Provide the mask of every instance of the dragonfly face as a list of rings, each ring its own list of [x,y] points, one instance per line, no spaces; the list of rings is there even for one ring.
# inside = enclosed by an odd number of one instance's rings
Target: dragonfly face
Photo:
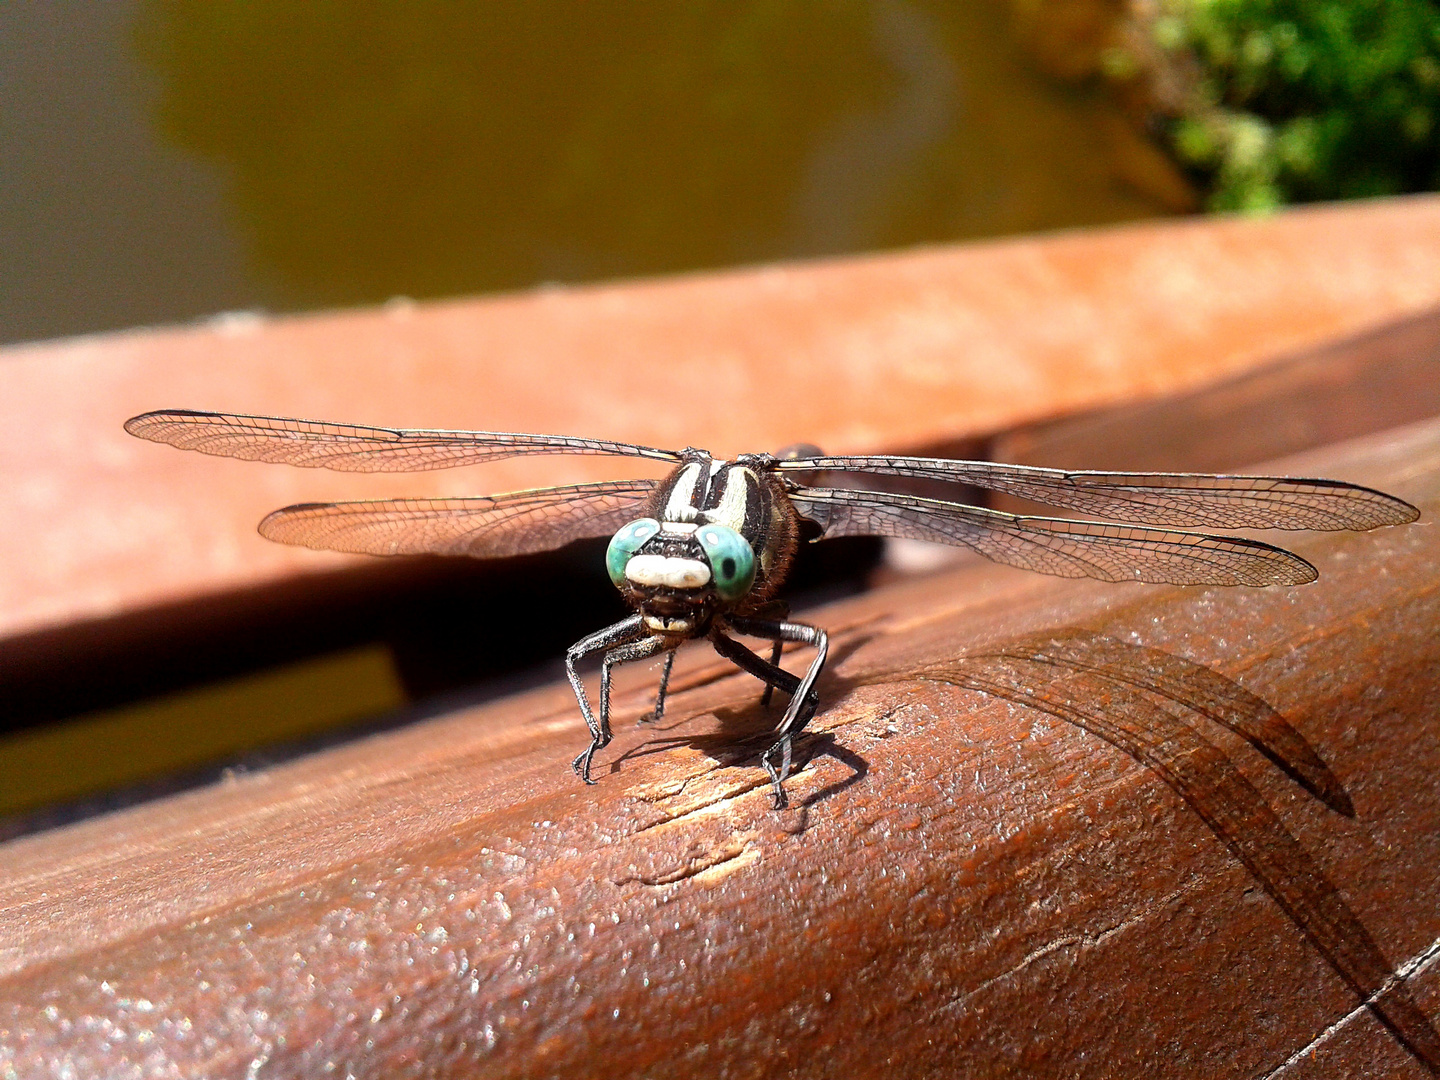
[[[611,536],[606,569],[637,613],[578,642],[566,653],[567,672],[593,741],[573,764],[587,783],[593,754],[610,741],[609,686],[613,666],[666,654],[655,713],[661,716],[675,649],[686,640],[705,636],[719,653],[756,678],[791,696],[774,744],[761,757],[781,806],[792,741],[817,709],[816,680],[826,660],[827,636],[818,628],[790,621],[776,595],[790,568],[804,520],[821,538],[851,535],[897,536],[965,546],[997,562],[1057,576],[1193,585],[1286,586],[1314,581],[1318,571],[1298,555],[1260,541],[1187,529],[1222,528],[1360,530],[1413,521],[1419,512],[1404,501],[1364,487],[1326,479],[1071,471],[987,462],[884,455],[827,457],[811,446],[721,461],[700,450],[675,451],[598,439],[497,432],[389,429],[270,417],[174,410],[133,417],[124,427],[139,437],[216,455],[350,471],[422,471],[534,454],[613,455],[665,461],[675,467],[665,479],[582,484],[476,497],[302,504],[275,511],[259,524],[268,539],[322,549],[383,555],[440,554],[489,558],[552,550],[584,538]],[[872,490],[811,486],[830,473],[916,478],[987,489],[1082,512],[1089,520],[1014,515],[954,501]],[[603,656],[599,716],[593,714],[575,664],[596,653]],[[816,652],[804,677],[778,666],[783,642],[812,646]],[[730,634],[772,641],[769,663]]]
[[[648,506],[651,515],[625,524],[612,538],[607,554],[607,569],[612,581],[640,615],[644,629],[673,645],[709,633],[716,614],[752,612],[770,600],[782,582],[794,557],[800,524],[783,482],[768,469],[773,460],[763,455],[746,455],[730,463],[698,451],[687,451],[687,460],[657,485]]]
[[[751,547],[744,538],[725,525],[663,522],[644,517],[623,527],[612,540],[607,553],[607,568],[613,581],[631,605],[640,613],[647,631],[681,641],[707,632],[716,611],[743,598],[753,583],[756,561]]]

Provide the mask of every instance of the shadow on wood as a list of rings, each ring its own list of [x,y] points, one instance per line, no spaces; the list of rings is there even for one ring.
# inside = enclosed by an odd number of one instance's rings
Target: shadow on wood
[[[914,677],[983,692],[1051,714],[1107,741],[1158,775],[1213,831],[1317,949],[1355,994],[1431,1073],[1440,1074],[1440,1038],[1344,898],[1226,755],[1157,698],[1233,729],[1324,803],[1352,817],[1350,798],[1308,743],[1262,700],[1206,668],[1162,652],[1129,645],[1080,631],[1058,638],[1023,639],[915,670]]]

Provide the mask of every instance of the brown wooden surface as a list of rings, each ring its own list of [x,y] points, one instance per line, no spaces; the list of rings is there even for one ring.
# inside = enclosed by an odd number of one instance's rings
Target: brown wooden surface
[[[1078,414],[1010,430],[991,442],[987,452],[993,460],[1083,469],[1166,470],[1180,462],[1194,471],[1226,471],[1250,461],[1283,455],[1440,415],[1440,313],[1437,309],[1286,356],[1235,378],[1193,392]],[[993,505],[1019,509],[1019,502],[999,497]]]
[[[1300,931],[1275,902],[1303,873],[1260,885],[1237,859],[1294,851],[1267,825],[1221,842],[1177,794],[1112,746],[1018,700],[1037,688],[1138,718],[1146,705],[1114,678],[1039,679],[995,646],[1085,631],[1191,658],[1272,701],[1332,766],[1356,804],[1354,820],[1326,810],[1236,737],[1199,728],[1236,761],[1319,868],[1390,964],[1419,966],[1406,985],[1423,1014],[1440,1018],[1436,685],[1438,432],[1429,431],[1287,467],[1382,484],[1427,506],[1420,524],[1377,534],[1296,541],[1326,576],[1292,592],[1183,591],[1066,583],[975,564],[811,613],[836,634],[814,762],[791,785],[799,809],[776,816],[735,732],[765,728],[753,686],[700,646],[681,657],[674,710],[662,731],[637,730],[656,671],[623,672],[617,738],[588,790],[565,769],[584,737],[569,690],[558,684],[79,826],[0,847],[0,1075],[163,1076],[763,1075],[1400,1076],[1422,1073],[1320,953],[1335,941]],[[226,407],[384,422],[562,430],[734,451],[814,437],[836,451],[948,444],[1022,421],[1222,379],[1280,353],[1430,307],[1440,298],[1440,199],[1316,209],[1259,222],[1173,223],[862,260],[441,305],[121,336],[6,351],[0,367],[0,475],[0,514],[28,528],[0,530],[0,634],[45,625],[62,648],[68,623],[284,581],[336,563],[261,543],[250,530],[263,511],[296,499],[403,493],[397,484],[203,458],[125,439],[117,420],[157,404]],[[1384,426],[1430,408],[1435,322],[1426,316],[1201,395],[1017,433],[1021,457],[1078,447],[1123,467],[1232,467],[1271,452]],[[488,490],[588,477],[591,462],[539,462],[404,479],[403,492]],[[943,685],[943,678],[1008,692],[1006,701]],[[1276,432],[1241,423],[1246,414],[1286,420]],[[1340,970],[1365,968],[1363,947]]]
[[[208,408],[392,425],[467,427],[606,436],[657,445],[702,445],[722,454],[772,449],[804,438],[837,452],[933,446],[1083,409],[1179,392],[1242,372],[1279,354],[1440,305],[1440,196],[1297,209],[1265,219],[1175,221],[823,262],[453,302],[281,319],[236,316],[197,326],[0,349],[0,630],[2,639],[333,570],[344,559],[267,544],[253,533],[260,516],[285,503],[351,497],[487,492],[621,475],[625,462],[522,458],[471,471],[407,477],[356,477],[208,459],[133,440],[119,426],[131,414],[163,407]]]
[[[697,646],[683,653],[669,718],[659,731],[632,723],[648,707],[655,671],[628,669],[620,681],[616,741],[602,756],[597,787],[579,786],[566,766],[585,734],[563,684],[435,719],[209,789],[0,847],[0,1067],[20,1076],[775,1076],[1409,1077],[1425,1074],[1316,950],[1327,929],[1301,931],[1255,878],[1174,790],[1128,756],[1046,711],[935,681],[960,669],[1004,684],[1015,642],[1085,632],[1186,658],[1273,704],[1330,766],[1354,802],[1354,819],[1327,809],[1234,736],[1186,714],[1278,815],[1293,849],[1259,811],[1229,824],[1240,851],[1307,860],[1389,963],[1410,972],[1403,991],[1432,1026],[1440,1013],[1440,554],[1440,424],[1429,423],[1273,467],[1375,484],[1418,503],[1424,519],[1372,534],[1285,537],[1322,570],[1319,584],[1292,590],[1192,590],[1066,582],[977,563],[807,613],[834,635],[811,760],[789,784],[795,810],[772,812],[762,773],[734,740],[767,724],[754,684]],[[1070,683],[1102,716],[1139,716],[1120,682]],[[1038,676],[1011,686],[1063,698],[1065,686]]]

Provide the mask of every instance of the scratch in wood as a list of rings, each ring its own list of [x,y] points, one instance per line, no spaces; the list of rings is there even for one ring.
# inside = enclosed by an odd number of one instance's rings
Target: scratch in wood
[[[1057,951],[1073,947],[1081,951],[1095,948],[1128,929],[1163,911],[1179,898],[1196,891],[1197,885],[1186,885],[1149,904],[1141,911],[1095,933],[1066,935],[1049,942],[1033,950],[1012,967],[985,980],[966,992],[951,999],[943,1008],[948,1009],[963,1007],[969,1000],[995,985],[1007,980],[1032,964]]]
[[[762,788],[769,789],[768,781],[752,779],[748,776],[739,776],[725,784],[723,791],[701,793],[696,803],[636,829],[637,833],[685,820],[710,816],[723,810],[745,795]],[[900,731],[890,721],[897,715],[912,708],[909,703],[900,703],[879,710],[861,709],[813,730],[812,735],[826,736],[842,729],[863,725],[859,733],[875,740],[892,737]],[[684,795],[694,781],[715,776],[731,767],[721,762],[714,762],[687,776],[677,779],[668,779],[635,788],[632,792],[633,796],[645,802],[657,805]],[[813,764],[807,762],[792,773],[792,784],[798,785],[797,792],[803,792],[806,779],[815,775]]]
[[[1297,1050],[1281,1064],[1260,1076],[1255,1080],[1271,1080],[1283,1074],[1372,1008],[1376,1000],[1389,991],[1393,986],[1427,970],[1440,959],[1440,939],[1436,939],[1423,951],[1397,967],[1395,974],[1379,991],[1328,1026],[1307,1044]]]
[[[656,874],[633,874],[614,879],[616,886],[636,882],[653,887],[664,887],[689,878],[710,887],[730,874],[760,860],[760,851],[753,832],[733,834],[729,842],[694,856],[680,865]]]

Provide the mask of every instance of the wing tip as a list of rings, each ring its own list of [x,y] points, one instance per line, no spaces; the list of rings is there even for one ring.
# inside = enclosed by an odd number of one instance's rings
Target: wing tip
[[[1420,509],[1407,501],[1394,496],[1387,496],[1388,501],[1387,508],[1395,510],[1395,515],[1392,520],[1386,520],[1381,524],[1388,525],[1394,525],[1407,524],[1418,520],[1421,515]]]
[[[1316,479],[1307,482],[1336,490],[1341,496],[1364,504],[1370,511],[1364,520],[1353,524],[1341,524],[1338,528],[1348,528],[1357,531],[1368,531],[1376,528],[1407,524],[1416,520],[1422,515],[1419,508],[1399,497],[1372,487],[1341,481]]]
[[[171,410],[155,410],[136,415],[124,421],[123,427],[126,432],[137,437],[157,441],[150,431],[151,426],[162,418],[173,414]]]
[[[1297,586],[1309,584],[1318,580],[1320,576],[1319,570],[1307,560],[1297,555],[1290,553],[1294,561],[1290,567],[1296,572],[1292,581],[1279,583],[1284,585]]]
[[[287,525],[292,525],[297,515],[334,505],[329,503],[311,502],[290,505],[270,512],[257,524],[256,530],[259,535],[270,541],[295,546],[315,547],[304,539],[296,539],[285,535]]]
[[[1239,583],[1259,587],[1291,587],[1311,584],[1321,577],[1317,567],[1305,558],[1287,549],[1251,540],[1256,559],[1262,562],[1265,569],[1270,570],[1269,579]]]
[[[122,425],[126,432],[137,437],[159,442],[168,441],[153,430],[156,425],[200,417],[213,418],[222,415],[212,412],[184,409],[164,409],[150,411],[128,418]]]
[[[256,531],[262,537],[273,542],[286,543],[287,541],[277,534],[279,527],[288,511],[298,507],[286,507],[269,513],[257,524]]]
[[[1405,500],[1381,490],[1363,485],[1331,480],[1310,480],[1311,484],[1328,486],[1343,496],[1366,505],[1370,512],[1363,520],[1355,523],[1338,525],[1340,529],[1351,529],[1355,531],[1368,531],[1376,528],[1407,524],[1420,518],[1420,509]]]

